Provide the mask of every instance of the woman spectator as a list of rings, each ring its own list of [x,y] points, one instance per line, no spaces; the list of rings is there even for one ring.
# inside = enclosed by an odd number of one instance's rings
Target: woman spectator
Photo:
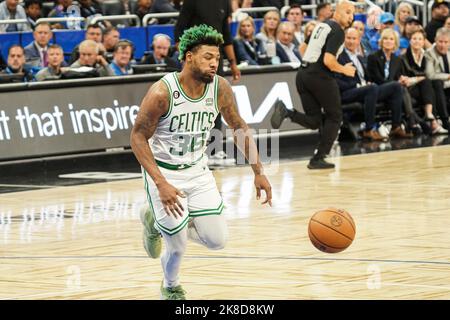
[[[379,43],[380,49],[368,56],[368,67],[367,65],[369,79],[378,85],[391,82],[397,82],[400,84],[399,88],[403,95],[404,104],[408,118],[413,120],[412,113],[412,106],[405,104],[406,97],[405,96],[410,98],[406,86],[409,78],[402,75],[402,64],[400,58],[394,55],[399,46],[399,37],[396,31],[389,28],[382,31]],[[412,133],[406,133],[401,124],[401,112],[399,113],[397,109],[393,109],[392,124],[392,128],[390,132],[390,137],[399,137],[403,138],[412,137]]]
[[[433,115],[433,102],[434,94],[431,80],[427,79],[425,75],[426,60],[424,47],[425,45],[426,35],[423,30],[417,30],[411,35],[410,46],[405,53],[401,57],[403,68],[403,74],[409,78],[407,84],[407,86],[412,97],[417,100],[420,105],[424,107],[426,121],[431,130],[431,134],[447,133],[447,131],[440,126]]]
[[[238,32],[236,37],[233,41],[234,48],[238,62],[238,63],[246,62],[250,65],[258,65],[260,59],[265,53],[263,44],[261,40],[255,38],[254,34],[255,30],[255,26],[254,21],[252,17],[249,16],[242,20],[241,20],[238,26]]]
[[[264,16],[264,21],[260,33],[256,34],[256,38],[262,41],[263,47],[268,57],[276,57],[276,32],[281,20],[279,12],[274,10],[272,10],[267,12]]]
[[[400,34],[403,34],[407,18],[414,15],[414,11],[412,6],[409,3],[405,2],[401,2],[398,6],[396,11],[395,14],[395,26],[397,27]]]
[[[305,35],[305,39],[307,39],[312,33],[315,27],[318,23],[318,21],[312,20],[305,25],[305,29],[304,33]]]

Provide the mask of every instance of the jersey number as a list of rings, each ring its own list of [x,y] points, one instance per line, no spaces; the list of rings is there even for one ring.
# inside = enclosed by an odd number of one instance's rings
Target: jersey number
[[[318,39],[319,38],[321,33],[324,29],[322,26],[319,26],[314,36],[314,39]]]
[[[179,156],[184,156],[188,152],[194,152],[200,150],[206,143],[206,132],[202,132],[204,133],[194,134],[195,135],[189,134],[184,134],[186,135],[181,134],[176,136],[175,139],[177,139],[178,147],[171,147],[169,151],[172,155]]]

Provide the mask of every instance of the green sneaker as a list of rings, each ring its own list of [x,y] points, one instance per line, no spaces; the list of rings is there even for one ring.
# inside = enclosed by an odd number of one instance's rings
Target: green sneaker
[[[163,287],[163,283],[162,281],[160,291],[161,289],[161,300],[186,300],[185,293],[186,295],[186,291],[184,290],[183,289],[181,285],[171,288],[167,288]]]
[[[145,207],[141,209],[140,215],[141,221],[144,226],[143,237],[143,241],[144,247],[149,257],[156,259],[160,256],[161,252],[162,244],[161,235],[158,230],[154,226],[155,221],[154,219],[154,215],[152,211],[149,207]]]

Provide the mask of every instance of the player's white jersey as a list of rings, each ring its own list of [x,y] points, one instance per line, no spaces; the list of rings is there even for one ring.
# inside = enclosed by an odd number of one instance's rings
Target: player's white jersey
[[[192,99],[185,93],[180,85],[177,71],[166,75],[162,79],[169,91],[169,109],[167,113],[161,117],[156,130],[153,136],[149,141],[150,147],[156,160],[158,165],[170,169],[182,169],[191,166],[201,159],[206,149],[206,144],[211,130],[214,126],[214,122],[218,114],[217,98],[218,100],[218,76],[215,76],[213,81],[205,86],[204,94],[199,99]]]

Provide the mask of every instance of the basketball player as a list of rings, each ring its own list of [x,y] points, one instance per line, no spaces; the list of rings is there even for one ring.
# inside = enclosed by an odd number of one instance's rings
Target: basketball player
[[[186,30],[179,42],[180,59],[185,62],[182,71],[168,74],[151,86],[142,103],[131,134],[131,146],[136,157],[142,166],[145,187],[150,208],[141,214],[144,226],[144,246],[149,256],[153,258],[159,257],[161,250],[161,234],[165,242],[166,250],[161,259],[164,277],[161,287],[161,299],[180,300],[185,299],[185,292],[180,285],[178,275],[182,258],[185,252],[188,238],[210,249],[220,249],[224,247],[227,236],[226,220],[222,214],[224,206],[213,176],[207,166],[207,158],[204,154],[209,133],[214,126],[214,120],[220,112],[234,132],[236,144],[249,160],[255,176],[254,182],[257,192],[257,200],[261,195],[261,190],[265,190],[266,198],[262,204],[271,204],[271,186],[263,171],[256,146],[247,125],[238,114],[231,86],[226,80],[216,74],[220,58],[219,47],[223,41],[222,35],[210,26],[200,25]]]
[[[350,77],[354,76],[356,69],[351,63],[344,65],[339,64],[336,57],[341,49],[345,38],[344,29],[352,25],[355,6],[349,1],[345,0],[338,3],[333,18],[317,24],[309,38],[300,50],[304,53],[301,66],[296,77],[297,90],[300,95],[305,114],[294,110],[288,110],[281,100],[275,101],[275,110],[271,119],[272,127],[276,129],[280,127],[283,120],[288,117],[294,122],[311,129],[320,129],[320,138],[318,146],[308,165],[308,169],[325,169],[334,168],[334,164],[325,161],[325,157],[329,153],[338,134],[342,119],[341,99],[338,85],[334,77],[333,72],[341,73]],[[325,113],[322,117],[322,108]]]

